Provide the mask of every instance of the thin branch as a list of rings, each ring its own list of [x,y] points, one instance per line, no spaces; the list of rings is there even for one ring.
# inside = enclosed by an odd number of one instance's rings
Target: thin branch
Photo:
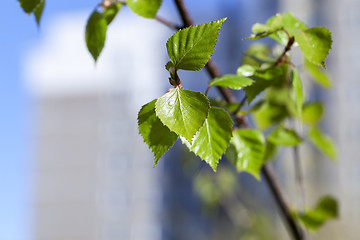
[[[283,192],[281,190],[280,185],[275,174],[273,172],[271,168],[268,164],[264,164],[261,170],[265,177],[272,193],[282,213],[291,233],[296,240],[303,240],[304,238],[303,232],[299,225],[295,221],[292,215],[290,210],[289,205],[285,200]],[[174,0],[183,22],[186,27],[193,25],[194,23],[183,1],[184,0]],[[212,78],[219,77],[221,76],[221,73],[212,59],[211,58],[206,67],[207,71]],[[217,88],[225,100],[231,103],[237,102],[234,94],[230,90],[226,88],[219,87]],[[245,118],[236,118],[238,124],[243,125],[247,125]],[[290,38],[288,44],[285,49],[292,46],[293,43],[290,44]],[[284,50],[284,56],[286,53]]]
[[[155,16],[155,18],[156,20],[170,28],[175,30],[179,30],[183,28],[184,27],[182,27],[167,20],[161,17],[157,16]]]
[[[303,231],[300,227],[295,221],[291,213],[291,211],[288,204],[285,199],[279,183],[275,174],[273,170],[269,164],[264,164],[261,170],[262,173],[265,178],[266,179],[270,189],[282,213],[284,218],[288,224],[289,229],[293,236],[295,240],[301,240],[305,239]]]

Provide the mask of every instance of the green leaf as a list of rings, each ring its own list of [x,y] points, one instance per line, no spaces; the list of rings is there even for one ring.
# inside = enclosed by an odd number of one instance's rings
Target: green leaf
[[[299,116],[301,116],[302,112],[303,98],[302,83],[300,77],[296,68],[295,67],[292,71],[292,81],[294,89],[296,102],[297,111]]]
[[[103,14],[100,13],[96,11],[94,11],[88,20],[86,27],[85,38],[88,50],[92,55],[95,61],[96,61],[102,50],[105,44],[106,35],[107,27],[107,22],[103,15]]]
[[[144,140],[147,144],[154,154],[155,161],[154,162],[154,167],[162,155],[174,144],[178,137],[176,133],[172,132],[165,126],[162,123],[156,115],[155,110],[155,104],[157,100],[156,99],[151,102],[147,104],[142,107],[138,114],[138,122],[139,132],[142,136]]]
[[[172,131],[185,138],[190,143],[192,143],[192,139],[195,134],[204,123],[208,115],[210,107],[209,101],[206,96],[199,92],[195,92],[177,87],[172,89],[167,93],[158,99],[155,105],[156,110],[156,114],[162,122],[165,125]]]
[[[106,19],[107,25],[109,25],[113,20],[117,14],[121,9],[123,5],[122,3],[115,3],[110,6],[106,8],[104,8],[103,13],[104,18]]]
[[[45,0],[41,0],[37,7],[35,8],[34,13],[36,21],[38,26],[40,26],[40,22],[41,18],[45,3]]]
[[[327,196],[320,199],[315,208],[315,209],[305,212],[305,214],[301,214],[300,213],[299,218],[302,222],[307,228],[312,230],[316,230],[322,226],[327,220],[337,218],[338,216],[338,206],[337,201],[333,198],[329,196]]]
[[[244,54],[242,62],[245,65],[250,65],[256,67],[257,67],[261,64],[266,63],[270,63],[275,62],[269,57],[270,55],[270,49],[268,45],[261,43],[256,43],[258,42],[251,44]]]
[[[43,0],[19,0],[20,5],[25,12],[29,14],[33,12],[37,8],[40,3],[41,5],[41,1]]]
[[[274,21],[278,22],[280,17],[283,24],[283,28],[288,32],[290,36],[294,36],[297,31],[302,30],[306,30],[307,26],[301,21],[297,18],[292,15],[292,14],[288,12],[283,14],[278,14],[268,20],[267,25],[272,25]],[[289,38],[285,31],[278,31],[268,36],[271,38],[284,45],[287,45]]]
[[[290,146],[295,146],[303,142],[302,141],[302,140],[294,130],[285,128],[281,126],[280,126],[277,128],[272,132],[268,135],[268,141],[272,143],[277,145]]]
[[[263,24],[257,23],[252,26],[252,31],[254,34],[253,33],[250,37],[243,39],[245,40],[252,39],[250,40],[259,39],[268,36],[282,29],[284,24],[283,23],[281,15],[279,15],[279,14],[275,16],[272,21],[267,23],[268,24]]]
[[[289,114],[289,113],[286,106],[284,105],[276,104],[268,102],[267,102],[261,106],[253,115],[255,121],[258,128],[263,129],[265,129],[276,123],[278,123],[285,119]]]
[[[257,80],[250,86],[244,88],[244,92],[245,90],[247,98],[248,100],[249,105],[253,99],[259,94],[267,88],[273,85],[273,81],[261,80]]]
[[[311,125],[315,125],[321,118],[323,113],[323,107],[321,103],[319,102],[311,102],[313,103],[309,103],[303,106],[302,114],[301,118],[303,122]]]
[[[168,55],[171,61],[174,65],[176,69],[180,69],[196,71],[202,69],[209,60],[211,56],[215,49],[215,47],[221,26],[226,19],[226,18],[215,21],[206,24],[191,26],[187,28],[180,30],[170,37],[166,44]]]
[[[317,84],[324,88],[329,88],[333,85],[332,84],[329,74],[312,63],[307,60],[305,60],[305,70]]]
[[[233,162],[236,167],[238,171],[245,171],[253,175],[256,179],[260,180],[260,170],[263,164],[265,155],[265,148],[266,150],[265,142],[265,138],[261,132],[257,130],[249,129],[240,129],[232,133],[233,137],[230,142],[231,144],[226,153],[226,157],[227,157],[229,161]]]
[[[129,8],[135,13],[145,18],[155,18],[156,14],[160,7],[161,6],[162,0],[126,0],[126,3]]]
[[[315,127],[309,131],[309,139],[311,143],[315,146],[324,154],[333,160],[337,158],[337,152],[334,144],[330,137],[326,135],[319,129]]]
[[[203,125],[196,134],[193,139],[192,145],[186,139],[182,138],[181,139],[186,146],[193,152],[206,162],[216,171],[217,166],[220,159],[222,155],[226,150],[229,144],[232,134],[232,121],[228,113],[223,110],[223,109],[215,107],[211,107],[208,116]]]
[[[326,69],[325,60],[331,47],[332,43],[331,32],[327,28],[323,27],[315,27],[306,30],[297,32],[295,35],[295,39],[298,43],[300,48],[304,54],[305,58],[311,62]]]
[[[254,82],[252,79],[245,77],[236,75],[232,75],[228,74],[230,75],[225,75],[221,77],[217,78],[214,78],[209,84],[209,86],[219,86],[227,88],[230,88],[235,90],[239,90],[243,88],[244,87],[249,86]]]
[[[278,149],[276,145],[268,141],[266,144],[266,148],[264,158],[264,162],[268,161],[272,161],[275,157]]]

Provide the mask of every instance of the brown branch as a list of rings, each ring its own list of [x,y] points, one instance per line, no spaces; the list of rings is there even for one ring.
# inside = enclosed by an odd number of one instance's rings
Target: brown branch
[[[303,240],[304,236],[303,232],[301,228],[296,222],[290,211],[289,205],[286,201],[276,176],[268,164],[264,164],[261,170],[278,205],[293,237],[297,240]],[[186,28],[187,27],[195,24],[194,23],[183,1],[184,0],[174,0],[183,22]],[[206,66],[207,71],[211,77],[211,78],[220,77],[221,73],[214,61],[210,59]],[[227,88],[217,87],[221,94],[227,102],[233,103],[237,101],[233,93]],[[290,38],[288,44],[285,48],[282,58],[292,46],[291,39]],[[238,124],[243,125],[247,125],[246,120],[241,118],[236,118]]]
[[[182,27],[171,22],[161,17],[157,16],[155,16],[155,19],[161,23],[167,26],[172,29],[176,30],[180,30]]]

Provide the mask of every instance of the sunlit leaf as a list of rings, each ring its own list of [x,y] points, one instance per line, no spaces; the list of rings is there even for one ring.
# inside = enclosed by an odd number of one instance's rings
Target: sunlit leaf
[[[295,146],[303,142],[302,141],[302,140],[294,130],[285,128],[281,126],[279,126],[272,132],[268,135],[268,141],[272,143],[277,145],[290,146]]]
[[[140,16],[147,18],[154,18],[161,5],[162,1],[163,0],[126,0],[126,3],[127,5],[132,11]]]
[[[219,86],[227,88],[230,88],[235,90],[239,90],[243,88],[244,87],[249,86],[254,82],[252,79],[245,77],[236,75],[232,75],[228,74],[230,75],[225,75],[221,77],[217,78],[214,78],[209,84],[209,86]]]
[[[199,92],[195,92],[178,87],[171,89],[164,95],[158,99],[155,105],[156,110],[156,114],[164,125],[165,125],[172,131],[183,137],[190,143],[192,143],[192,139],[195,134],[204,123],[208,115],[210,107],[209,101],[206,96]]]
[[[247,38],[245,38],[245,40],[252,39],[257,39],[265,37],[278,31],[282,29],[284,25],[282,18],[280,14],[277,14],[270,23],[269,20],[267,24],[263,24],[257,23],[252,26],[252,31],[254,34]]]
[[[315,125],[321,119],[323,112],[323,107],[321,103],[319,102],[313,102],[311,103],[305,104],[303,107],[302,114],[301,118],[303,122],[311,125]]]
[[[161,122],[156,115],[155,110],[155,105],[156,99],[151,102],[147,104],[142,107],[138,114],[138,124],[139,132],[142,136],[144,140],[147,144],[154,154],[154,167],[160,158],[175,142],[178,137],[176,133],[172,132],[165,126]]]
[[[321,69],[314,64],[310,62],[307,60],[305,60],[305,71],[310,75],[312,80],[314,81],[319,85],[324,88],[329,88],[333,85],[332,84],[329,74],[325,71]]]
[[[271,25],[275,21],[280,21],[277,19],[281,18],[283,24],[283,28],[288,32],[290,36],[294,36],[297,31],[302,30],[306,30],[307,26],[301,21],[297,18],[292,15],[292,14],[288,12],[283,14],[278,14],[268,20],[267,25]],[[280,43],[284,45],[287,45],[289,38],[285,31],[277,31],[269,36]]]
[[[315,127],[309,131],[309,136],[308,136],[311,143],[315,146],[324,154],[333,160],[337,158],[337,152],[334,144],[331,138],[323,133],[321,130]]]
[[[191,26],[187,28],[181,30],[176,33],[170,37],[166,44],[168,55],[171,61],[174,65],[176,69],[180,69],[197,71],[204,67],[209,60],[211,56],[215,49],[215,47],[221,26],[226,19],[226,18],[220,20],[214,21],[206,24]]]
[[[233,162],[236,167],[238,171],[245,171],[251,174],[260,181],[260,170],[263,164],[264,160],[266,147],[265,142],[265,138],[261,132],[257,130],[249,129],[240,129],[233,132],[233,137],[230,142],[231,143],[226,155],[229,161]]]
[[[107,27],[107,22],[103,15],[103,14],[100,13],[96,11],[94,11],[88,20],[86,27],[85,38],[88,50],[89,50],[95,61],[96,61],[102,50],[105,44],[106,35]]]
[[[232,134],[232,121],[228,113],[226,113],[222,108],[211,107],[208,116],[203,125],[195,135],[191,144],[183,138],[180,138],[186,146],[193,152],[206,162],[216,171],[217,165],[222,155],[226,150],[229,144]]]
[[[314,64],[326,68],[325,64],[325,60],[331,48],[332,43],[331,32],[327,28],[323,27],[315,27],[302,31],[300,31],[295,34],[295,38],[298,43],[300,48],[304,54],[305,58]]]
[[[108,25],[111,23],[117,14],[121,9],[123,4],[121,3],[115,3],[110,6],[106,8],[104,8],[103,13],[103,15],[106,20]]]
[[[333,198],[329,196],[327,196],[320,199],[316,206],[313,210],[306,211],[305,214],[301,214],[300,213],[299,218],[304,225],[309,229],[313,230],[317,230],[319,228],[328,220],[333,219],[338,217],[338,206],[337,201]]]

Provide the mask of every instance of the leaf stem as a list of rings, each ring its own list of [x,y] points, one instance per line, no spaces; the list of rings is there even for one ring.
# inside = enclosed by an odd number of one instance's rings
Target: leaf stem
[[[304,238],[303,230],[301,228],[297,223],[292,215],[290,210],[289,205],[286,201],[276,176],[268,164],[264,164],[261,170],[266,179],[270,189],[284,217],[284,221],[286,222],[293,237],[297,240],[303,240]],[[186,6],[182,0],[174,0],[185,27],[193,25],[194,23],[191,16],[188,11]],[[206,66],[207,71],[211,77],[211,78],[220,77],[221,73],[214,61],[210,59]],[[236,98],[230,89],[220,87],[216,87],[227,102],[232,103],[236,102]],[[240,118],[236,118],[238,124],[243,125],[247,125],[247,122],[244,116]],[[285,50],[287,51],[282,55],[284,56],[291,47],[294,42],[294,38],[290,44],[290,38]]]

